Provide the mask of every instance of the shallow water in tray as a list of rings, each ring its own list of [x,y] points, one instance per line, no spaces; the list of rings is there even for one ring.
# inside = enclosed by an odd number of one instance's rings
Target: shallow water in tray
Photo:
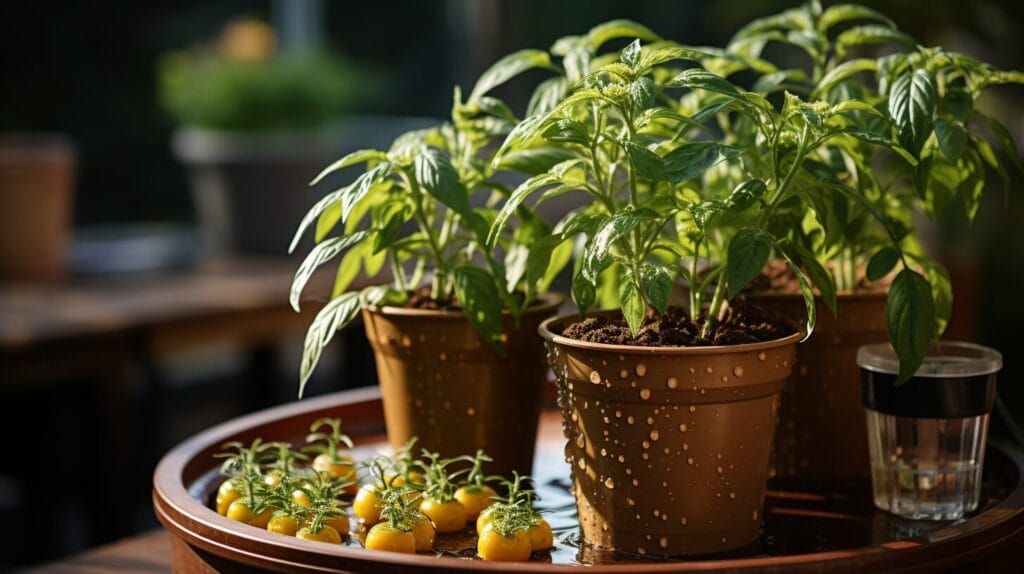
[[[791,482],[771,481],[769,485],[764,515],[763,535],[759,541],[747,548],[718,555],[704,555],[699,559],[715,559],[778,556],[855,548],[921,536],[957,523],[904,520],[874,509],[869,483],[831,484],[817,487]],[[604,564],[692,560],[696,558],[679,558],[671,559],[615,553],[581,544],[574,500],[570,492],[569,467],[560,456],[542,450],[535,461],[535,489],[540,498],[537,505],[552,526],[555,536],[555,547],[548,552],[534,554],[531,560],[560,564]],[[476,560],[476,531],[471,526],[460,533],[439,535],[435,543],[436,554]],[[192,496],[212,506],[216,488],[221,479],[216,469],[212,469],[190,486]],[[1005,489],[994,483],[983,484],[980,511],[1006,495]],[[360,460],[384,449],[383,445],[356,448],[353,455]],[[357,528],[344,544],[361,548],[361,538],[366,534]]]

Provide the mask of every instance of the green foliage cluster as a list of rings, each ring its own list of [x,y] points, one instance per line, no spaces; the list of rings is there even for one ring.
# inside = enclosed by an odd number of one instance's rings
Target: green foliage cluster
[[[340,56],[324,50],[318,50],[278,56],[258,61],[231,58],[208,48],[166,54],[162,59],[159,68],[159,98],[163,108],[182,124],[203,128],[244,131],[264,131],[309,128],[322,126],[340,117],[371,95],[368,90],[371,72]]]
[[[454,292],[473,323],[498,348],[502,306],[515,315],[574,258],[572,296],[582,313],[595,305],[617,306],[635,333],[648,312],[664,313],[677,277],[690,284],[688,313],[708,330],[719,320],[727,301],[745,289],[773,257],[789,263],[807,303],[807,337],[814,330],[816,295],[835,313],[837,293],[857,289],[862,268],[867,282],[889,277],[888,322],[891,341],[901,360],[900,380],[906,380],[919,366],[929,343],[941,333],[952,307],[948,274],[923,253],[910,224],[915,210],[938,218],[956,202],[973,218],[990,170],[1007,179],[1002,153],[1019,167],[1019,157],[1010,134],[999,122],[975,109],[976,97],[990,85],[1024,82],[1024,74],[997,70],[969,56],[921,46],[879,12],[845,3],[824,8],[813,2],[748,24],[724,48],[687,46],[663,38],[641,24],[619,19],[555,42],[550,51],[524,50],[505,57],[484,74],[465,102],[457,89],[451,124],[402,137],[389,152],[359,151],[327,169],[368,161],[368,171],[349,187],[328,196],[301,225],[300,232],[316,220],[318,245],[298,275],[346,247],[361,246],[373,272],[388,258],[396,279],[393,287],[339,295],[326,309],[341,319],[315,321],[306,352],[311,355],[364,304],[407,292],[420,283],[424,266],[433,271],[433,297],[444,301]],[[551,70],[554,74],[537,85],[523,120],[487,93],[496,85],[531,67]],[[565,193],[585,193],[589,200],[549,230],[533,213],[540,203]],[[786,69],[764,57],[764,47],[772,42],[793,45],[808,56],[804,67]],[[494,173],[505,169],[525,172],[531,177],[511,191],[493,180]],[[394,231],[410,217],[418,223],[417,233],[398,239]],[[485,207],[470,207],[469,196],[478,191],[490,194]],[[347,225],[340,237],[325,239],[339,221]],[[366,211],[370,213],[368,230],[355,230]],[[867,57],[881,46],[887,56]],[[416,272],[406,275],[409,260]]]

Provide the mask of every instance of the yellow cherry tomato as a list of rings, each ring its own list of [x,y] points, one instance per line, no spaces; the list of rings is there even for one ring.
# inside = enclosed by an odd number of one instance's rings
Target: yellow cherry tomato
[[[491,487],[485,485],[481,486],[472,485],[470,486],[463,486],[456,490],[454,496],[465,508],[467,517],[467,521],[473,521],[477,519],[481,512],[496,501],[492,498],[498,495]]]
[[[541,551],[550,549],[553,545],[553,533],[550,525],[544,518],[538,518],[526,532],[529,539],[533,551]]]
[[[493,522],[494,516],[494,507],[488,507],[481,512],[476,521],[476,528],[478,536],[482,534],[485,527]]]
[[[281,474],[277,472],[271,472],[263,476],[264,483],[269,486],[277,486],[281,481]]]
[[[330,526],[324,525],[318,532],[314,532],[308,527],[304,527],[297,531],[296,537],[300,539],[337,544],[341,544],[342,540],[340,534],[335,529]]]
[[[424,485],[424,476],[420,471],[411,470],[403,475],[386,475],[385,479],[388,483],[396,487],[403,486],[407,484]]]
[[[428,552],[432,550],[434,541],[436,537],[436,532],[431,522],[427,516],[416,511],[412,516],[410,521],[413,526],[411,532],[415,540],[417,552]]]
[[[365,547],[371,550],[387,551],[405,553],[416,553],[416,541],[413,534],[393,527],[388,523],[378,523],[371,528],[366,536]]]
[[[274,512],[278,509],[269,508],[259,514],[254,516],[250,519],[249,524],[263,529],[267,528],[270,520],[272,519]]]
[[[297,489],[292,492],[291,498],[293,503],[299,506],[305,507],[309,507],[312,503],[309,494],[302,490]]]
[[[345,513],[334,518],[329,519],[325,521],[325,524],[336,530],[340,534],[344,536],[348,534],[350,530],[350,522],[348,517]]]
[[[298,519],[292,516],[278,515],[271,518],[267,525],[267,530],[271,532],[288,536],[295,536],[300,526]]]
[[[226,515],[230,504],[242,496],[242,492],[237,487],[233,479],[227,479],[221,483],[218,489],[216,499],[216,507],[219,514]]]
[[[466,511],[460,502],[454,499],[443,503],[429,497],[422,499],[419,510],[433,521],[436,531],[442,533],[456,532],[465,528],[467,522],[466,517]]]
[[[507,537],[500,534],[494,529],[493,525],[488,525],[478,539],[478,554],[482,559],[492,561],[525,561],[529,560],[532,550],[529,538],[524,531],[517,531]]]
[[[250,509],[247,502],[243,499],[239,498],[230,503],[225,514],[229,519],[243,523],[249,523],[253,518],[255,516]]]
[[[347,494],[354,494],[358,491],[359,487],[356,482],[358,478],[354,462],[349,456],[339,455],[339,462],[333,462],[328,454],[320,454],[312,461],[312,467],[315,471],[329,475],[331,478],[336,480],[340,479],[350,481],[354,484],[347,485],[344,491]]]
[[[384,507],[384,503],[378,495],[373,485],[364,485],[357,493],[353,502],[353,511],[356,517],[360,519],[366,525],[371,526],[381,521],[380,514]]]

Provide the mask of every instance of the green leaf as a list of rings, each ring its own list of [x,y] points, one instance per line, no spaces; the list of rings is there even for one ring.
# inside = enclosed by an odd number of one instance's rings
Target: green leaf
[[[558,178],[550,174],[543,173],[529,179],[516,188],[508,198],[491,225],[486,242],[491,249],[495,247],[509,219],[529,195],[545,187],[561,183]]]
[[[905,268],[898,273],[890,286],[887,302],[887,323],[890,340],[900,364],[896,385],[903,384],[914,375],[923,362],[929,345],[936,334],[936,324],[935,307],[930,285],[925,278],[913,270]]]
[[[600,24],[590,29],[586,36],[586,43],[592,52],[596,52],[604,43],[617,38],[634,38],[646,42],[658,41],[662,38],[645,26],[630,20],[622,19],[617,19]]]
[[[659,181],[665,178],[665,167],[662,158],[642,145],[637,144],[631,141],[627,141],[623,144],[629,158],[630,163],[640,177],[650,181]]]
[[[311,186],[315,185],[331,173],[352,165],[373,161],[383,161],[387,159],[387,154],[381,151],[373,149],[361,149],[348,154],[331,164],[317,175],[309,184]]]
[[[647,70],[657,65],[676,60],[683,60],[697,62],[708,56],[706,53],[693,49],[675,45],[666,46],[660,45],[658,46],[649,46],[645,47],[641,55],[637,68],[641,70]]]
[[[568,143],[573,143],[586,146],[590,144],[591,137],[588,128],[582,123],[578,121],[570,119],[559,119],[554,122],[542,132],[542,136],[549,141]]]
[[[538,68],[555,69],[551,62],[548,52],[534,49],[526,49],[515,52],[504,57],[499,60],[489,68],[480,76],[469,97],[469,101],[475,101],[494,88],[529,69]]]
[[[681,183],[695,178],[720,160],[720,146],[712,142],[694,142],[684,144],[669,152],[663,157],[665,178],[674,183]]]
[[[611,265],[610,249],[619,239],[644,225],[659,222],[661,217],[652,210],[644,207],[638,208],[628,205],[608,218],[590,240],[584,250],[582,265],[583,276],[595,282],[599,274]]]
[[[413,215],[413,208],[403,201],[391,201],[379,207],[380,214],[379,219],[383,222],[374,238],[373,247],[370,254],[375,255],[392,245],[395,240],[402,225],[408,221]]]
[[[884,117],[882,113],[879,110],[867,103],[859,100],[846,100],[832,107],[831,111],[837,114],[847,112],[863,112],[880,117]]]
[[[918,43],[912,37],[891,28],[877,25],[867,25],[850,28],[839,34],[835,41],[835,48],[838,56],[842,57],[853,48],[864,44],[885,43],[895,43],[910,49],[915,49]]]
[[[917,157],[932,131],[933,123],[932,119],[936,104],[936,90],[933,78],[926,70],[919,69],[901,76],[894,82],[889,94],[889,113],[898,131],[900,144]]]
[[[641,53],[641,45],[639,39],[636,39],[628,45],[622,50],[620,58],[622,62],[633,68],[635,68],[639,62]]]
[[[782,254],[795,274],[798,280],[804,300],[807,317],[806,332],[801,342],[806,341],[813,334],[816,324],[816,312],[817,308],[813,290],[804,272],[801,268],[790,256],[784,249]]]
[[[581,269],[573,277],[571,288],[571,294],[574,302],[577,306],[580,314],[586,313],[589,308],[593,306],[596,300],[596,287],[592,281],[583,276]]]
[[[733,211],[740,213],[753,206],[757,201],[763,197],[767,190],[767,186],[764,181],[757,179],[752,179],[739,184],[730,194],[726,201],[726,207]]]
[[[724,78],[700,68],[692,68],[683,71],[666,84],[667,87],[683,87],[693,89],[700,89],[729,96],[733,98],[740,98],[742,94],[741,90]]]
[[[649,264],[644,264],[640,273],[640,280],[647,298],[651,305],[661,313],[666,313],[673,285],[671,274],[666,267]]]
[[[881,249],[872,256],[868,263],[866,270],[866,278],[871,282],[877,281],[888,275],[900,260],[900,253],[896,248],[889,246]]]
[[[569,159],[577,157],[576,153],[568,149],[551,146],[537,146],[513,151],[503,155],[497,166],[502,170],[516,171],[532,175],[540,174]]]
[[[752,280],[762,272],[771,254],[773,243],[771,237],[761,230],[754,228],[742,228],[733,236],[728,246],[727,265],[725,274],[728,286],[729,298],[734,298]]]
[[[619,295],[619,304],[622,312],[630,328],[632,336],[635,337],[642,325],[646,312],[646,304],[642,292],[630,278],[620,284]]]
[[[967,135],[963,126],[956,122],[952,122],[941,118],[935,121],[934,129],[940,149],[945,157],[954,162],[958,160],[963,152],[967,139]]]
[[[326,195],[314,204],[305,215],[299,225],[294,235],[288,251],[290,253],[294,252],[301,240],[306,230],[314,221],[318,221],[319,216],[328,209],[334,209],[335,204],[340,206],[343,193],[348,189],[344,188],[330,193]]]
[[[1003,124],[994,118],[978,112],[975,114],[982,119],[989,127],[995,136],[1001,147],[1003,153],[1013,164],[1021,175],[1024,175],[1024,165],[1021,161],[1019,152],[1012,134]]]
[[[294,311],[300,311],[300,303],[301,292],[316,269],[325,262],[333,258],[349,247],[366,239],[370,233],[362,231],[343,237],[337,237],[328,239],[316,245],[306,257],[295,274],[290,291],[289,301]]]
[[[473,211],[469,204],[469,198],[468,193],[459,178],[456,170],[447,157],[434,149],[428,149],[415,157],[414,164],[416,178],[419,183],[430,195],[462,217],[466,225],[478,233],[486,233],[486,224],[480,215]]]
[[[555,277],[565,266],[571,258],[573,247],[572,243],[560,235],[548,235],[541,238],[531,245],[527,259],[525,279],[529,286],[535,286],[541,291],[546,290]]]
[[[341,219],[343,214],[341,201],[330,203],[320,214],[317,219],[314,237],[315,243],[320,243],[333,229]]]
[[[332,300],[317,314],[309,328],[306,335],[300,367],[300,380],[298,396],[302,397],[306,385],[320,359],[323,350],[333,337],[334,333],[352,321],[362,306],[359,292],[348,292]]]
[[[856,74],[869,71],[873,72],[877,72],[877,61],[870,59],[854,59],[842,63],[831,70],[822,77],[815,89],[815,94],[827,95],[832,87]]]
[[[643,76],[630,84],[630,93],[633,100],[634,108],[637,112],[641,112],[653,106],[655,102],[655,85],[653,80],[647,76]]]
[[[552,110],[564,99],[568,89],[568,81],[563,77],[554,77],[543,81],[536,87],[530,99],[527,109],[526,116],[530,117],[541,114],[546,114]]]
[[[336,272],[335,276],[335,280],[332,291],[332,297],[338,297],[348,290],[349,287],[359,274],[360,270],[365,258],[366,244],[364,243],[353,246],[343,255]]]
[[[941,336],[947,326],[951,315],[953,303],[953,296],[950,277],[948,271],[942,266],[936,263],[930,262],[925,267],[932,290],[936,317],[936,336]]]
[[[835,25],[846,22],[856,20],[871,20],[879,22],[891,28],[896,28],[895,23],[888,17],[870,8],[864,6],[853,4],[837,4],[825,9],[818,21],[818,28],[822,33],[826,32]]]
[[[455,268],[452,273],[456,295],[465,315],[469,321],[490,345],[500,354],[504,355],[504,347],[501,341],[503,322],[501,297],[498,288],[490,274],[481,268],[467,264]]]
[[[851,136],[862,141],[876,145],[880,145],[889,149],[896,153],[912,166],[917,166],[919,163],[915,156],[895,142],[888,138],[872,132],[856,128],[842,128],[835,133]]]

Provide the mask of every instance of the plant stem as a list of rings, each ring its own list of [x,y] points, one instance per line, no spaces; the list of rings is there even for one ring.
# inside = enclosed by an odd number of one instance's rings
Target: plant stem
[[[431,297],[436,301],[441,301],[444,297],[444,285],[447,274],[442,249],[432,226],[424,211],[422,202],[423,194],[413,177],[409,176],[405,171],[401,171],[401,176],[414,196],[414,216],[420,228],[428,238],[428,243],[435,256],[434,275],[431,290]]]
[[[701,337],[707,337],[712,326],[717,322],[721,307],[724,301],[725,289],[726,282],[723,276],[718,282],[701,331]]]
[[[698,267],[699,253],[701,240],[699,238],[695,244],[692,263],[691,264],[690,287],[690,306],[689,313],[690,317],[695,317],[700,311],[700,303],[701,299],[700,288],[697,275],[698,271]]]

